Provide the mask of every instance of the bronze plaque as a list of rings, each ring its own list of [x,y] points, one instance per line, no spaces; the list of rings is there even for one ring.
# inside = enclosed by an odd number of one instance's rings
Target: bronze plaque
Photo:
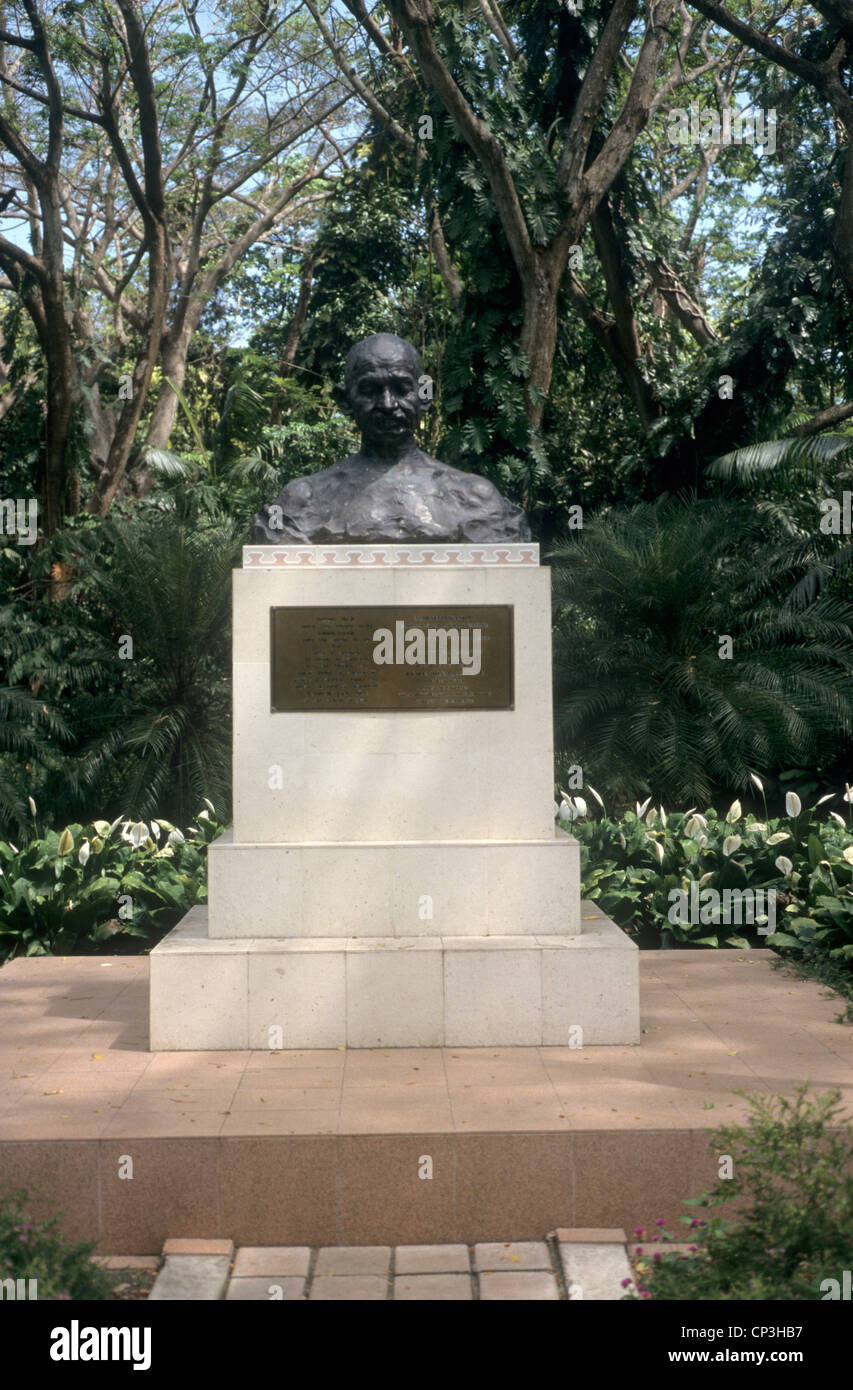
[[[512,709],[514,697],[513,662],[513,608],[507,605],[467,605],[407,606],[368,606],[279,607],[271,609],[271,711],[420,711],[454,709]]]

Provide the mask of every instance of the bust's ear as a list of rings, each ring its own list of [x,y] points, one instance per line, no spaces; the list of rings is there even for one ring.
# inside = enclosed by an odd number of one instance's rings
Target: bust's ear
[[[333,399],[338,407],[344,414],[349,415],[353,414],[347,391],[345,386],[341,384],[333,384],[332,389]]]

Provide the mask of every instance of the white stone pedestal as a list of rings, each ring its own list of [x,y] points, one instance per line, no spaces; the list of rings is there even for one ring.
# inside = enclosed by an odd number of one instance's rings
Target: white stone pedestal
[[[234,825],[209,850],[209,907],[192,911],[151,953],[151,1050],[425,1046],[566,1045],[639,1042],[637,947],[593,908],[581,914],[578,843],[553,824],[550,576],[533,545],[401,546],[245,547],[243,569],[234,574]],[[271,609],[281,608],[503,605],[512,607],[513,697],[512,708],[275,712],[271,706]]]

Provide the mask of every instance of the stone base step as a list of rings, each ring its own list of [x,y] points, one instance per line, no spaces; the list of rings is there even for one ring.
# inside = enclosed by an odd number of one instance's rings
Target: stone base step
[[[351,1048],[527,1046],[580,1046],[639,1043],[639,951],[625,933],[588,903],[582,910],[583,932],[572,936],[496,936],[275,938],[213,939],[207,935],[207,908],[196,906],[150,954],[150,1047],[152,1051],[259,1050],[347,1047]]]
[[[580,876],[579,843],[559,827],[548,840],[464,841],[286,844],[237,843],[230,829],[208,847],[208,932],[211,938],[254,938],[261,934],[268,937],[337,937],[531,935],[573,935],[579,932]]]

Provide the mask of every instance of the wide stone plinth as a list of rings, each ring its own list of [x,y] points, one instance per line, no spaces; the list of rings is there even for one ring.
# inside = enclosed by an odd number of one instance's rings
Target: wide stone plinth
[[[216,939],[207,935],[207,909],[196,906],[150,954],[150,1043],[152,1050],[205,1050],[478,1046],[583,1046],[639,1042],[638,949],[627,936],[604,916],[592,917],[583,933],[571,935],[361,937]]]
[[[576,935],[580,930],[579,843],[560,829],[546,841],[309,844],[297,845],[236,844],[230,830],[210,846],[208,864],[209,900],[208,933],[211,938],[392,936],[398,937],[511,935]]]

